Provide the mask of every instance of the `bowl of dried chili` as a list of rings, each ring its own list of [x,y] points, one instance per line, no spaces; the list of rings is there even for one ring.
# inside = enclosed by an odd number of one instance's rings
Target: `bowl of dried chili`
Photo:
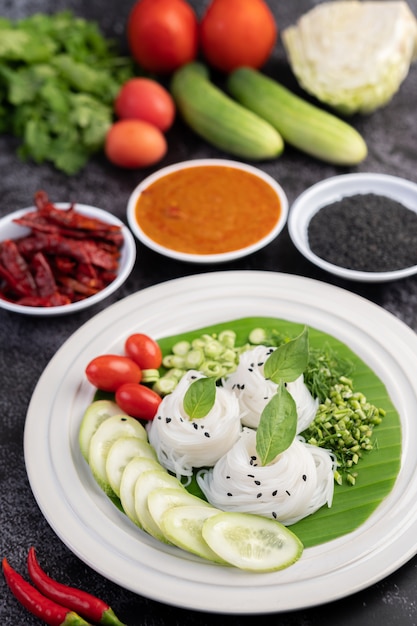
[[[136,247],[134,239],[128,228],[115,216],[99,208],[77,203],[52,203],[44,191],[38,191],[35,195],[33,206],[12,213],[0,219],[0,307],[10,311],[30,315],[53,316],[73,313],[96,304],[115,292],[125,281],[133,268],[136,256]]]
[[[332,177],[317,183],[302,193],[291,206],[288,221],[289,234],[296,248],[312,263],[328,272],[348,280],[367,282],[385,282],[401,279],[417,273],[417,184],[399,177],[376,173],[356,173]]]

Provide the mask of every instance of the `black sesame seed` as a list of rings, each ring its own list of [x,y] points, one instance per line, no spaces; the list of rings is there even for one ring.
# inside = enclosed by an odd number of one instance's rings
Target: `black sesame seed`
[[[400,203],[385,196],[368,193],[349,196],[323,207],[312,217],[308,229],[308,237],[311,250],[321,258],[339,266],[355,270],[373,272],[395,270],[417,265],[417,214]]]
[[[258,493],[256,497],[258,498],[262,497],[262,493]]]
[[[205,437],[210,438],[210,433],[209,432],[205,432],[204,435]]]
[[[302,479],[303,481],[307,481],[307,476],[304,474],[303,473]]]
[[[173,420],[171,418],[167,417],[165,420],[167,424],[171,422]]]
[[[198,428],[198,424],[194,422],[193,423],[193,428],[197,430]]]
[[[248,474],[246,475],[250,478],[254,478],[255,476],[252,474]]]
[[[233,494],[229,492],[228,491],[227,496],[232,497]]]
[[[290,496],[291,495],[289,491],[287,489],[286,491],[287,495]]]
[[[257,480],[254,481],[254,482],[257,486],[261,485],[261,481]]]
[[[272,512],[272,515],[274,519],[277,519],[277,513],[276,512]]]
[[[276,496],[278,492],[279,491],[275,490],[272,492],[272,496]]]

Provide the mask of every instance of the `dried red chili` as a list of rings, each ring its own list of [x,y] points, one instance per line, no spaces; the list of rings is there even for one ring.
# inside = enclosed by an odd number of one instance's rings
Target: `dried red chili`
[[[30,612],[49,626],[89,626],[89,623],[73,611],[42,595],[40,591],[27,582],[20,574],[11,567],[5,557],[2,562],[3,572],[8,586],[18,601]]]
[[[49,201],[47,194],[42,190],[35,194],[36,210],[28,212],[14,221],[18,224],[30,229],[31,233],[16,240],[7,240],[0,243],[0,298],[29,306],[54,306],[75,302],[90,296],[102,290],[116,278],[123,241],[123,233],[118,225],[106,223],[99,219],[81,214],[72,204],[69,209],[59,209]]]
[[[92,621],[101,624],[108,626],[124,626],[114,613],[110,606],[101,600],[90,594],[84,591],[67,586],[52,579],[46,573],[41,567],[36,556],[35,548],[31,546],[28,556],[28,569],[31,579],[41,592],[52,600],[68,607]]]

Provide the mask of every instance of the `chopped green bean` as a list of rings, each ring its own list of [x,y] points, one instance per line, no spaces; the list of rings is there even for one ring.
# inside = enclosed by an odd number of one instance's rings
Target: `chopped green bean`
[[[353,485],[356,483],[357,473],[352,470],[358,463],[364,451],[372,450],[374,446],[372,439],[374,425],[380,422],[385,412],[369,403],[364,395],[353,391],[353,381],[348,377],[340,376],[339,381],[330,388],[329,395],[319,406],[315,419],[308,429],[302,433],[307,443],[330,449],[335,455],[338,467],[335,473],[335,481],[340,485],[345,478],[347,484]]]

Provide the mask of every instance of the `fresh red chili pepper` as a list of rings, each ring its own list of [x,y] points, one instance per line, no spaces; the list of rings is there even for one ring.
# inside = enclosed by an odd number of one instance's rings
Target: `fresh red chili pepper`
[[[36,556],[35,548],[31,547],[28,554],[28,568],[29,574],[33,582],[41,592],[54,601],[64,605],[82,615],[87,619],[105,626],[124,626],[115,614],[108,604],[87,592],[62,584],[49,577],[41,567]]]
[[[41,594],[38,590],[30,584],[16,571],[11,567],[5,557],[2,562],[3,572],[7,583],[10,589],[18,601],[30,612],[49,626],[89,626],[89,623],[73,611],[55,602]]]

